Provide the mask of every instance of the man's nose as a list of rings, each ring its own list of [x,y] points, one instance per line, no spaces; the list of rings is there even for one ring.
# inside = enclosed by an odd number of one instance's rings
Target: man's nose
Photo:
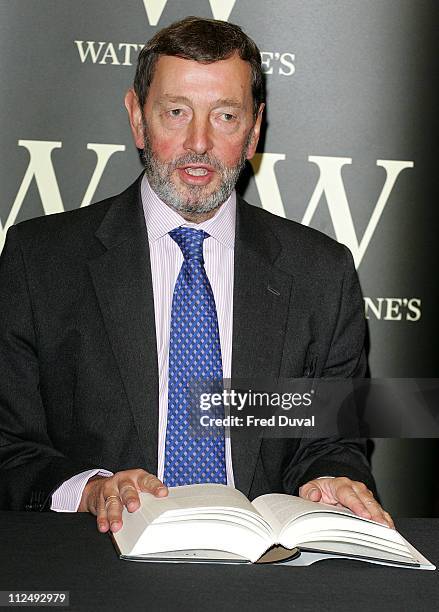
[[[212,141],[209,121],[203,118],[194,118],[189,125],[184,145],[185,149],[200,155],[205,153],[211,150],[213,145]]]

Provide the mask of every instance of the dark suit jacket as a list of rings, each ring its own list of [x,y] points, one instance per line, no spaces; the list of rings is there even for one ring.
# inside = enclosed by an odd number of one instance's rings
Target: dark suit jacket
[[[0,265],[0,496],[2,508],[40,510],[50,507],[50,495],[64,480],[88,468],[103,467],[115,471],[139,467],[157,473],[158,379],[153,300],[148,244],[138,181],[121,194],[88,207],[21,223],[9,230]],[[232,375],[238,377],[356,376],[364,374],[364,319],[361,293],[349,250],[321,233],[273,215],[238,199],[235,256]],[[266,492],[296,492],[300,484],[320,475],[345,475],[374,487],[361,440],[231,439],[235,485],[251,498]]]

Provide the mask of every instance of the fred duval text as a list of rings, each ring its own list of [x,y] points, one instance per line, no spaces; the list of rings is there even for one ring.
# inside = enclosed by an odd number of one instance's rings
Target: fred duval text
[[[226,416],[222,418],[214,418],[207,415],[200,416],[200,424],[204,427],[290,427],[315,427],[315,415],[308,418],[295,418],[284,415],[274,415],[268,418],[261,418],[254,415],[247,415],[242,417],[238,416]]]

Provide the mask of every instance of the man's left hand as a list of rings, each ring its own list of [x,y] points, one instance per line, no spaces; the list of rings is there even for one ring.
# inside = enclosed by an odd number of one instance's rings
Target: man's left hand
[[[394,524],[391,517],[380,505],[375,499],[372,493],[364,483],[351,480],[345,477],[337,477],[335,478],[321,478],[312,480],[300,487],[299,492],[300,497],[309,501],[320,502],[333,505],[340,507],[345,507],[349,509],[359,516],[376,521],[394,529]]]

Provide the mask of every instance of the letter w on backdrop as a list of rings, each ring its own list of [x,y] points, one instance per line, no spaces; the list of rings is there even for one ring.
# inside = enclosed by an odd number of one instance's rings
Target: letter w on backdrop
[[[29,163],[4,226],[0,223],[0,253],[3,248],[7,231],[15,222],[33,179],[35,179],[44,211],[46,215],[65,211],[52,160],[52,150],[63,147],[61,142],[28,140],[19,140],[18,145],[27,148],[30,155]],[[93,173],[86,189],[80,207],[87,206],[91,202],[109,160],[114,153],[125,150],[125,145],[88,143],[87,149],[95,151],[97,159]]]
[[[386,160],[377,160],[376,165],[384,168],[386,173],[385,182],[372,213],[362,239],[358,241],[341,173],[343,166],[352,163],[352,158],[325,156],[309,156],[308,160],[318,166],[320,171],[319,179],[301,221],[305,225],[310,225],[319,204],[325,196],[337,240],[347,246],[352,253],[357,270],[358,269],[377,226],[398,177],[405,168],[414,168],[414,162],[410,161]],[[256,155],[251,161],[254,172],[256,184],[263,207],[277,215],[285,217],[285,211],[278,185],[274,167],[277,162],[285,160],[285,154],[265,153]]]
[[[399,175],[405,169],[414,167],[413,161],[377,160],[376,164],[385,170],[386,178],[361,241],[357,236],[341,173],[342,167],[353,162],[351,157],[309,156],[308,160],[318,166],[320,175],[301,222],[306,225],[310,224],[319,205],[325,196],[337,240],[347,245],[353,255],[356,267],[360,265]],[[4,226],[0,223],[0,251],[2,250],[8,228],[14,224],[25,199],[33,179],[35,179],[45,215],[64,211],[62,198],[52,160],[52,151],[62,147],[62,142],[27,140],[19,140],[18,144],[28,150],[30,156],[29,163]],[[285,211],[275,172],[276,162],[285,160],[285,154],[265,153],[256,155],[251,162],[254,171],[255,181],[263,208],[273,213],[285,217]],[[125,145],[88,143],[86,148],[96,153],[96,163],[80,204],[81,208],[90,204],[109,161],[114,153],[125,151]]]

